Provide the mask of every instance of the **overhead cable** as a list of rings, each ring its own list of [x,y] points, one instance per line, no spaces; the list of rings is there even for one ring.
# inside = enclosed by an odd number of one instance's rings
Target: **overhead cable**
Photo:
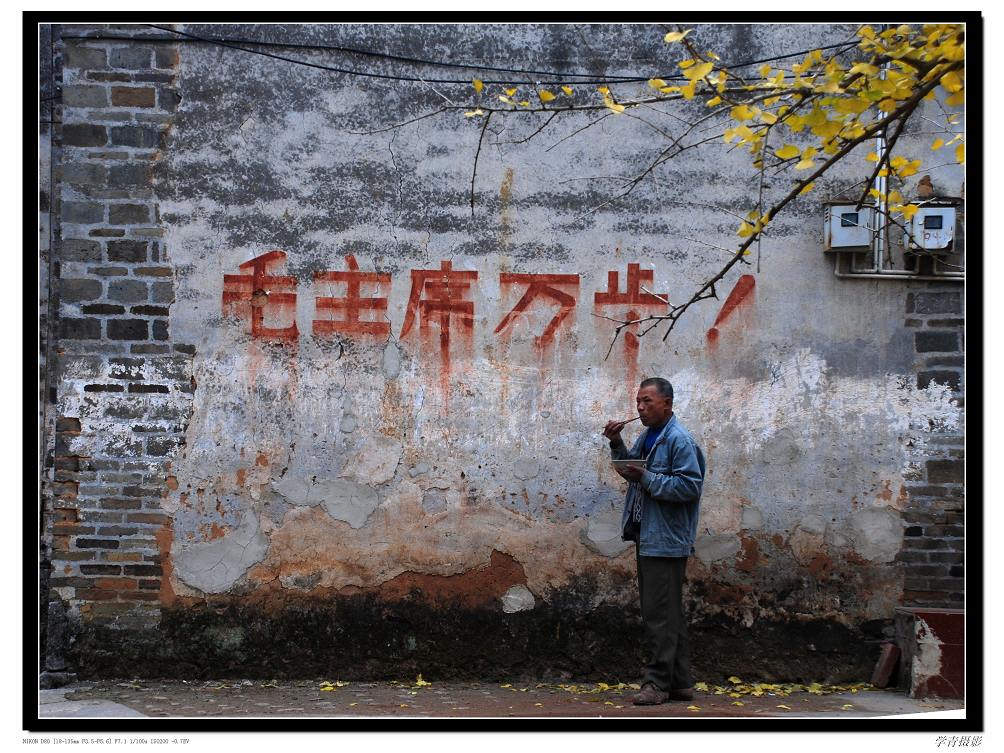
[[[536,86],[542,84],[601,84],[640,83],[656,77],[666,81],[686,80],[686,76],[668,75],[649,77],[608,76],[575,81],[570,78],[587,78],[590,74],[535,70],[429,60],[367,50],[330,45],[272,42],[211,37],[206,37],[152,24],[146,24],[151,28],[181,36],[183,39],[141,37],[142,41],[190,41],[216,45],[312,68],[350,75],[388,80],[434,84],[454,84],[471,85],[471,79],[446,79],[376,73],[320,64],[249,48],[242,45],[337,51],[412,64],[509,73],[521,73],[554,77],[556,81],[496,80],[484,80],[483,84]],[[771,57],[720,66],[727,69],[735,69],[802,56],[815,50],[848,49],[856,46],[856,42],[845,42]],[[84,39],[117,39],[137,41],[137,37],[124,35],[67,35],[62,38]]]

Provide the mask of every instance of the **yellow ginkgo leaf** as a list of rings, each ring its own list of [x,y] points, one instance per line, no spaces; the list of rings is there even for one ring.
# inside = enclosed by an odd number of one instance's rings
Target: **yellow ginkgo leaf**
[[[679,62],[678,67],[682,69],[687,69],[695,65],[696,61],[692,59],[688,59]]]
[[[516,87],[512,87],[514,88],[506,89],[505,92],[507,96],[511,97],[516,93],[517,89]]]
[[[962,80],[956,71],[950,71],[942,76],[940,82],[941,84],[948,92],[953,93],[958,92],[963,86]]]
[[[733,701],[731,705],[738,706],[744,706],[744,703],[740,701]]]
[[[802,159],[796,163],[795,168],[796,170],[800,170],[809,169],[815,166],[815,162],[811,159]]]
[[[667,43],[671,43],[680,41],[688,35],[692,31],[693,30],[689,29],[681,32],[670,32],[665,35],[664,40]]]
[[[561,88],[564,93],[569,96],[572,96],[573,92],[573,91],[572,87],[565,85],[561,87]]]
[[[469,117],[467,118],[483,115],[484,111],[479,108],[472,111],[468,111],[464,113],[465,117]]]
[[[703,682],[697,682],[694,686],[696,690],[704,692],[708,692],[708,687],[707,683]]]
[[[956,161],[960,164],[964,164],[965,160],[965,143],[960,143],[955,150],[955,155]]]
[[[551,101],[556,98],[554,94],[547,90],[542,90],[538,92],[538,96],[541,101],[545,103]]]
[[[855,707],[851,704],[845,704],[840,707],[844,710],[854,709],[853,708]]]
[[[785,710],[791,710],[791,707],[788,706],[783,704],[779,704],[778,703],[777,708],[787,709]]]
[[[938,138],[931,144],[931,150],[936,150],[941,148],[944,144],[944,139]]]
[[[873,162],[879,162],[879,156],[874,152],[870,152],[866,157],[866,161]]]
[[[734,107],[730,110],[730,115],[732,118],[741,122],[743,121],[752,119],[754,115],[753,109],[746,105],[742,104]]]
[[[706,62],[694,66],[684,71],[684,76],[693,81],[697,81],[702,79],[713,70],[714,66],[713,62]]]
[[[922,164],[921,160],[911,160],[908,164],[897,171],[900,178],[909,177],[916,174],[919,170]]]
[[[776,123],[778,119],[776,115],[772,113],[768,112],[761,112],[759,117],[762,122],[767,124],[772,125]]]
[[[531,104],[528,100],[523,100],[518,103],[520,106],[527,107]]]
[[[681,91],[681,87],[677,86],[669,86],[665,87],[661,87],[659,91],[666,94],[673,93]]]
[[[879,68],[873,65],[866,63],[857,63],[849,69],[849,74],[853,75],[859,73],[869,76],[873,76],[879,74]]]
[[[666,81],[660,78],[653,78],[648,80],[648,84],[651,88],[655,89],[659,89],[667,85]]]
[[[472,83],[474,88],[477,93],[479,93],[483,90],[484,86],[483,82],[479,79],[474,79]]]
[[[748,223],[744,221],[740,227],[737,231],[737,235],[744,238],[749,237],[753,232],[753,226]]]
[[[699,711],[700,709],[701,708],[695,705],[691,705],[687,707],[688,710],[695,711]]]
[[[604,87],[598,87],[598,91],[605,96],[610,93],[608,87],[602,86]]]
[[[429,686],[433,684],[423,680],[422,675],[418,674],[415,685],[418,687],[422,687]]]
[[[717,96],[705,102],[707,107],[712,107],[716,106],[722,102],[721,96]]]
[[[695,95],[696,91],[697,79],[693,79],[691,83],[681,89],[681,93],[685,100],[693,99]]]
[[[772,69],[769,64],[764,64],[759,70],[760,75],[764,78],[768,77]]]
[[[965,104],[965,94],[964,90],[960,90],[949,97],[945,100],[945,104],[952,106],[959,106]]]
[[[800,155],[800,151],[798,147],[794,145],[787,144],[779,149],[775,150],[775,154],[778,158],[787,160],[799,155]]]

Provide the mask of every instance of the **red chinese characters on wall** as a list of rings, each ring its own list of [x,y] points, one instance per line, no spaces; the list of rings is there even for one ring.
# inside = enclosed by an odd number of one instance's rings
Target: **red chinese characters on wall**
[[[284,342],[297,341],[298,335],[295,315],[297,279],[292,276],[270,274],[269,269],[279,265],[285,260],[286,254],[280,250],[273,250],[241,264],[241,274],[225,274],[222,300],[224,312],[250,320],[252,338]],[[273,326],[282,322],[291,322],[285,326]]]
[[[472,289],[480,276],[476,270],[455,270],[451,261],[442,260],[438,269],[411,269],[411,286],[400,336],[403,340],[417,328],[428,346],[437,338],[442,377],[447,378],[451,369],[451,348],[458,334],[462,343],[469,345],[474,325],[475,306]],[[314,287],[328,286],[327,295],[315,295],[315,316],[311,327],[314,336],[390,337],[391,325],[387,315],[392,274],[361,270],[354,254],[345,255],[346,269],[314,272]],[[277,273],[287,257],[282,250],[273,250],[240,264],[240,274],[225,274],[222,297],[223,312],[249,320],[251,339],[283,342],[296,341],[299,335],[296,322],[297,278]],[[568,324],[576,309],[581,277],[577,274],[509,273],[500,273],[499,282],[503,288],[523,287],[522,295],[512,309],[504,315],[493,330],[496,335],[505,336],[521,316],[527,317],[535,305],[554,312],[534,341],[540,353],[555,343],[559,331]],[[670,305],[665,293],[653,292],[654,270],[641,268],[640,263],[628,263],[625,285],[621,291],[619,270],[607,271],[607,289],[594,293],[594,307],[612,318],[630,321],[665,312]],[[744,274],[736,284],[706,337],[713,346],[720,326],[752,298],[756,279]],[[633,386],[637,376],[639,341],[636,324],[623,330],[624,355],[628,380]]]
[[[439,346],[444,394],[451,368],[451,335],[455,321],[464,340],[468,344],[473,332],[474,312],[474,302],[469,299],[471,287],[478,278],[478,271],[454,270],[450,261],[442,260],[438,270],[411,270],[411,289],[400,337],[405,338],[413,328],[416,317],[419,321],[419,329],[425,339],[431,338],[431,324],[437,324],[439,333]]]
[[[326,283],[339,283],[345,286],[343,297],[319,296],[315,298],[316,313],[327,312],[342,315],[338,318],[316,318],[311,324],[315,335],[333,334],[387,336],[390,332],[390,320],[361,319],[361,314],[384,315],[388,307],[388,297],[363,297],[361,293],[363,285],[381,286],[383,290],[390,290],[391,274],[360,271],[354,255],[346,255],[347,271],[325,271],[315,272],[313,277],[315,284]]]
[[[653,286],[654,270],[642,270],[639,263],[628,263],[626,286],[624,293],[619,290],[619,272],[615,271],[608,271],[608,290],[595,293],[594,303],[597,308],[615,306],[623,307],[618,312],[620,319],[627,321],[641,319],[643,310],[658,314],[668,308],[666,293],[654,293],[645,286]],[[625,359],[627,366],[627,381],[632,391],[637,381],[637,372],[639,341],[636,332],[639,325],[635,324],[623,330]]]
[[[751,275],[742,275],[738,280],[724,303],[712,326],[705,335],[710,347],[715,346],[719,337],[720,327],[741,307],[747,306],[752,302],[756,284],[756,278]]]
[[[553,343],[557,331],[568,318],[575,306],[579,285],[579,274],[529,274],[501,273],[500,278],[500,285],[505,286],[526,285],[526,291],[514,307],[500,322],[494,330],[496,334],[506,331],[520,314],[527,312],[533,302],[539,298],[548,299],[560,307],[542,332],[535,340],[538,349],[543,350]]]

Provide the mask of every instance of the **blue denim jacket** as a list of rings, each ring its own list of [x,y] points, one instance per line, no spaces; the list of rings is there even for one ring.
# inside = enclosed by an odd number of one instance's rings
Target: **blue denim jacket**
[[[674,415],[662,430],[645,461],[646,468],[639,483],[629,483],[622,520],[622,532],[628,523],[628,514],[635,496],[640,495],[642,510],[639,550],[641,556],[684,557],[692,554],[697,531],[700,499],[706,467],[705,458],[699,446]],[[630,450],[622,443],[610,449],[613,459],[641,459],[646,432],[640,435]]]

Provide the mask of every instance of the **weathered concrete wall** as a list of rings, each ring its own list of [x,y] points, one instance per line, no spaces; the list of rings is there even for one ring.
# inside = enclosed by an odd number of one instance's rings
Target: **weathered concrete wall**
[[[94,256],[75,263],[78,297],[63,301],[65,352],[59,399],[68,455],[88,458],[94,484],[77,479],[75,529],[64,541],[66,553],[101,552],[89,565],[69,562],[53,585],[84,616],[117,626],[159,623],[162,635],[199,636],[222,652],[217,667],[267,669],[269,635],[302,636],[286,667],[339,649],[344,672],[426,661],[442,669],[519,665],[519,656],[554,654],[537,667],[600,672],[636,651],[632,631],[604,629],[634,615],[633,554],[617,534],[623,484],[609,467],[600,429],[608,418],[632,415],[637,380],[661,374],[676,386],[676,413],[707,451],[709,469],[689,596],[693,617],[736,663],[755,661],[769,674],[804,670],[770,666],[771,646],[807,636],[804,671],[840,675],[867,667],[869,651],[852,645],[861,625],[883,625],[904,596],[904,526],[945,524],[943,512],[961,507],[961,459],[949,454],[963,432],[961,360],[931,364],[930,344],[942,358],[960,359],[961,294],[919,282],[838,281],[822,251],[822,203],[866,177],[865,148],[775,222],[754,263],[725,279],[718,300],[693,308],[668,340],[630,333],[611,344],[615,319],[666,311],[656,295],[679,302],[722,261],[735,233],[735,217],[753,208],[758,187],[745,155],[713,143],[680,155],[622,199],[609,199],[666,146],[653,127],[677,128],[665,114],[608,118],[578,135],[587,116],[558,117],[528,141],[544,120],[528,114],[493,115],[478,156],[472,213],[469,192],[483,121],[452,112],[387,129],[471,94],[471,86],[363,79],[208,45],[65,40],[74,68],[65,82],[110,110],[63,110],[82,145],[64,151],[64,164],[84,163],[64,185],[64,200],[92,181],[111,191],[74,204],[63,248],[92,239]],[[395,54],[624,75],[658,73],[672,66],[658,29],[638,27],[236,27],[227,35],[389,50]],[[701,27],[701,43],[735,60],[763,58],[840,41],[848,27]],[[389,74],[401,66],[297,50],[292,57]],[[81,639],[94,672],[116,667],[92,632]],[[911,317],[916,300],[948,300],[952,319]],[[454,647],[470,634],[492,637],[480,663]],[[962,587],[953,583],[909,583],[906,589],[943,599]],[[933,176],[943,193],[959,195],[962,173],[948,169]],[[152,662],[162,671],[186,651],[171,639]],[[903,137],[907,151],[927,149],[927,136]],[[599,100],[592,87],[580,86],[574,101]],[[95,325],[93,342],[70,341]],[[184,27],[193,34],[219,35],[220,29]],[[702,111],[697,102],[678,111],[686,118]]]

